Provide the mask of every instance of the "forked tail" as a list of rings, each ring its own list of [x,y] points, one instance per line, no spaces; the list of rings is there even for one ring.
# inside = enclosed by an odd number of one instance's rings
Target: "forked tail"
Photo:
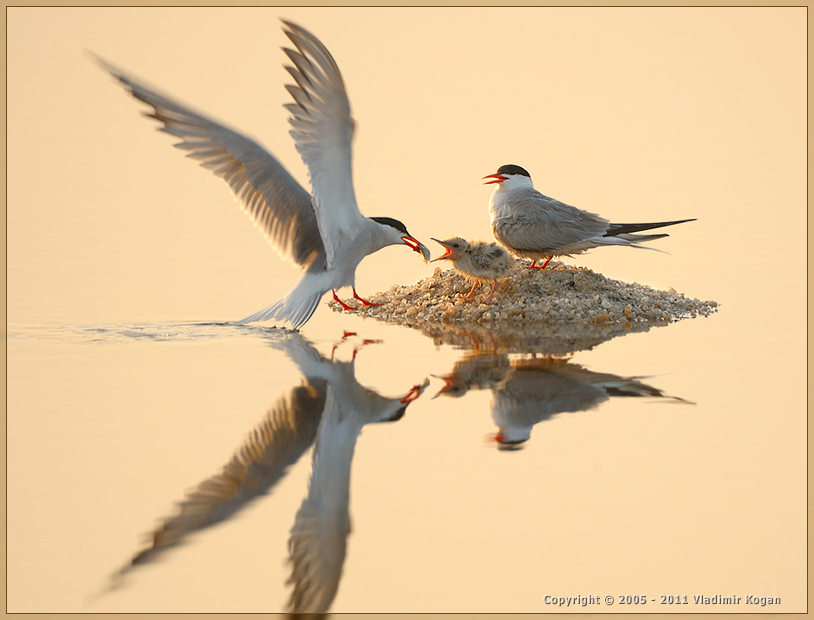
[[[255,322],[268,320],[274,318],[285,302],[285,298],[284,298],[265,308],[249,316],[235,322],[235,324],[245,324]]]
[[[596,240],[597,246],[622,246],[661,252],[665,251],[650,246],[640,245],[642,243],[670,236],[666,234],[640,235],[632,234],[621,234],[612,236],[607,235]]]
[[[629,223],[625,224],[621,223],[611,223],[604,236],[622,236],[628,233],[632,233],[679,224],[691,221],[695,221],[694,217],[693,219],[687,219],[674,221],[650,223],[641,223],[635,224]],[[638,241],[653,240],[647,239],[643,236],[639,236]],[[651,238],[659,238],[668,235],[664,234]]]
[[[302,283],[284,298],[265,308],[245,318],[235,322],[237,324],[244,324],[275,319],[281,322],[288,322],[292,329],[297,329],[306,323],[314,313],[325,291],[313,291],[303,290]]]

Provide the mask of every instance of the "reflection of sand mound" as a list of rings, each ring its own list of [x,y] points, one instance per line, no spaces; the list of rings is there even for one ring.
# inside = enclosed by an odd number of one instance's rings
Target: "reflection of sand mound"
[[[672,289],[661,291],[642,285],[611,280],[586,268],[567,266],[553,261],[544,271],[530,269],[525,261],[516,261],[507,276],[501,279],[491,303],[481,303],[487,292],[478,290],[472,299],[462,299],[458,294],[468,292],[471,284],[451,270],[436,269],[435,273],[412,286],[394,286],[385,292],[376,294],[369,299],[382,306],[361,308],[357,314],[403,324],[438,323],[497,323],[503,325],[516,325],[565,323],[620,324],[662,324],[685,318],[709,315],[717,311],[718,303],[688,298]],[[335,310],[342,311],[341,306],[332,300],[329,305]],[[357,303],[350,299],[349,306]]]
[[[418,330],[433,340],[436,345],[446,344],[465,349],[476,349],[509,353],[536,354],[551,356],[566,355],[577,351],[588,350],[604,342],[629,333],[642,332],[667,323],[612,323],[598,324],[587,322],[562,323],[556,324],[527,323],[523,324],[487,323],[464,324],[460,322],[437,322],[431,323],[407,319],[398,322]],[[394,322],[398,319],[385,319],[389,322]]]

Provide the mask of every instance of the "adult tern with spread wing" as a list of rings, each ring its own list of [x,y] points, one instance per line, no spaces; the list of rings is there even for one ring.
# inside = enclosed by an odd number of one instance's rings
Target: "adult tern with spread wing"
[[[309,172],[312,188],[311,196],[272,155],[252,140],[205,117],[153,91],[101,59],[97,59],[133,96],[152,107],[153,112],[145,115],[163,123],[159,130],[181,139],[175,145],[226,182],[249,215],[280,252],[306,270],[303,278],[288,295],[274,304],[238,322],[243,323],[273,319],[288,323],[295,329],[308,322],[325,292],[332,291],[335,299],[347,309],[351,309],[337,298],[336,289],[350,285],[354,298],[366,305],[374,305],[358,296],[355,289],[355,270],[363,258],[389,245],[404,244],[429,259],[429,250],[409,233],[400,221],[385,217],[363,217],[357,205],[352,178],[352,142],[354,126],[344,82],[336,62],[323,44],[307,30],[283,19],[285,33],[297,49],[282,48],[294,66],[285,66],[297,85],[285,85],[295,102],[283,105],[290,112],[291,136]]]
[[[490,210],[492,231],[496,240],[518,257],[533,259],[531,267],[543,270],[554,256],[579,254],[596,247],[610,245],[618,245],[648,249],[639,243],[669,236],[665,234],[637,235],[632,233],[693,221],[689,219],[665,222],[632,224],[615,224],[597,215],[566,204],[542,194],[534,188],[529,173],[519,165],[502,165],[495,174],[487,175],[485,184],[497,184],[490,201]],[[537,260],[547,259],[541,267],[535,267]]]

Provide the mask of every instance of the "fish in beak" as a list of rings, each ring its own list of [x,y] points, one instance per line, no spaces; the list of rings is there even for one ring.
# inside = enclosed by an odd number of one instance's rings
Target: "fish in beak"
[[[429,249],[412,236],[402,236],[401,238],[405,245],[409,247],[414,251],[422,255],[426,264],[429,261],[430,255]]]

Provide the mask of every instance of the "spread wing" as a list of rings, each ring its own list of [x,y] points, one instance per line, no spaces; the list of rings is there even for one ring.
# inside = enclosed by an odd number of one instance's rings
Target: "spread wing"
[[[272,155],[253,141],[157,93],[119,70],[100,58],[95,57],[98,63],[123,85],[136,98],[152,107],[154,111],[144,114],[162,123],[159,130],[181,139],[174,146],[187,152],[187,156],[200,162],[201,166],[210,170],[227,183],[248,214],[282,255],[307,269],[324,249],[310,195]]]
[[[322,43],[308,31],[290,22],[282,21],[286,27],[285,33],[298,50],[283,49],[294,66],[285,66],[297,84],[285,86],[296,102],[284,105],[290,113],[291,135],[295,139],[296,147],[309,171],[317,220],[326,251],[328,269],[333,266],[339,249],[345,240],[354,237],[362,219],[356,201],[352,178],[352,143],[354,124],[344,83],[336,62]]]
[[[588,241],[604,235],[610,223],[598,215],[581,210],[539,193],[534,190],[530,190],[513,201],[511,214],[492,219],[492,227],[496,237],[514,250],[537,252],[554,251]]]

